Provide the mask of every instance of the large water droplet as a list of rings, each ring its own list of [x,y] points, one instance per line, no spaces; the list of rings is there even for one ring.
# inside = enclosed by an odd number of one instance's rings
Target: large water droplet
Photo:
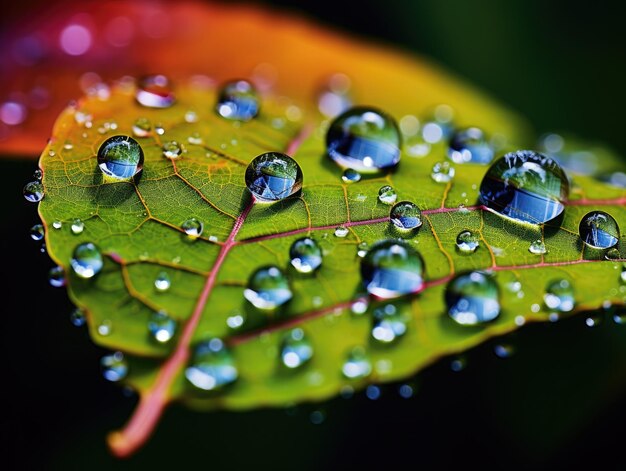
[[[431,173],[431,177],[435,182],[442,183],[448,183],[454,178],[455,174],[455,169],[451,166],[449,162],[444,161],[442,162],[438,162],[433,165]]]
[[[544,302],[547,308],[553,311],[565,312],[569,312],[573,310],[575,305],[574,293],[574,289],[571,283],[565,279],[561,279],[559,280],[555,280],[549,283],[546,289],[546,293],[544,295]]]
[[[174,105],[175,99],[169,79],[163,75],[150,75],[140,79],[136,90],[135,97],[138,103],[144,106],[152,108],[166,108]]]
[[[193,359],[185,371],[185,375],[188,381],[196,387],[200,389],[209,391],[220,389],[229,384],[235,382],[238,377],[238,373],[232,356],[220,339],[214,338],[209,341],[203,342],[197,345],[194,351]]]
[[[478,235],[468,230],[464,230],[457,235],[456,241],[456,245],[458,249],[461,253],[469,254],[475,252],[479,246],[479,241],[480,239]]]
[[[605,249],[613,247],[618,243],[620,235],[619,227],[615,219],[608,213],[601,211],[593,211],[586,214],[581,220],[579,226],[579,233],[582,240],[586,245],[596,249]]]
[[[38,181],[33,181],[26,184],[23,188],[23,195],[26,200],[33,203],[38,202],[42,200],[44,196],[44,188],[42,183]]]
[[[378,199],[384,204],[391,205],[395,203],[397,199],[397,194],[394,188],[389,185],[385,185],[379,189],[378,195]]]
[[[311,343],[306,337],[302,329],[297,328],[288,332],[284,337],[282,341],[280,354],[282,362],[286,367],[292,369],[300,367],[311,359],[313,355],[313,349]]]
[[[376,340],[382,343],[391,343],[406,333],[408,320],[404,311],[397,309],[393,304],[389,304],[382,307],[375,309],[373,313],[374,319],[373,326],[371,332],[372,337]]]
[[[454,162],[458,164],[473,163],[482,164],[486,164],[490,163],[494,155],[494,151],[492,147],[486,139],[482,130],[475,127],[463,129],[455,132],[450,140],[448,152],[448,157]]]
[[[98,151],[97,159],[99,168],[105,176],[113,181],[128,181],[142,171],[144,159],[143,151],[140,145],[131,137],[122,135],[116,135],[105,140],[101,145]]]
[[[167,272],[162,271],[158,275],[154,282],[154,285],[157,291],[164,292],[168,290],[171,286],[171,282],[170,277]]]
[[[70,261],[71,266],[76,275],[82,278],[88,279],[93,277],[99,273],[103,266],[103,258],[101,253],[97,246],[90,242],[78,244],[74,250],[73,255]]]
[[[192,241],[200,237],[203,231],[203,223],[196,218],[194,217],[188,219],[182,223],[181,228],[185,233],[188,239]]]
[[[226,83],[222,88],[219,94],[216,109],[217,113],[221,116],[228,119],[240,121],[248,121],[256,117],[259,112],[259,99],[256,91],[251,83],[245,80],[237,80]]]
[[[328,130],[326,137],[327,152],[329,157],[337,163],[340,167],[353,169],[361,173],[375,173],[397,165],[400,159],[400,151],[401,141],[399,129],[393,118],[382,111],[366,107],[355,107],[343,113],[332,122]]]
[[[424,266],[420,255],[411,247],[403,241],[395,240],[383,240],[373,244],[366,256],[362,258],[360,268],[363,284],[369,293],[375,296],[386,299],[393,298],[419,291],[424,285],[423,276]]]
[[[300,273],[311,273],[322,265],[322,252],[318,244],[311,238],[306,237],[297,240],[291,245],[289,253],[291,265]]]
[[[410,231],[419,228],[422,224],[421,210],[412,202],[408,201],[402,201],[395,204],[390,211],[390,219],[396,228],[402,231]]]
[[[301,169],[297,162],[292,158],[285,154],[277,152],[267,152],[256,157],[248,166],[246,170],[245,177],[246,186],[255,198],[261,202],[273,202],[282,200],[296,193],[302,188],[303,178]]]
[[[469,272],[457,276],[448,284],[445,294],[445,298],[448,309],[448,315],[458,323],[462,325],[477,325],[494,320],[500,314],[499,294],[497,285],[492,278],[480,272]]]
[[[480,189],[480,198],[483,204],[501,214],[514,219],[525,222],[540,224],[550,221],[561,215],[568,197],[569,189],[569,184],[565,174],[557,162],[541,154],[531,151],[524,150],[507,154],[499,159],[490,167],[482,181]]]
[[[528,249],[530,253],[537,255],[542,255],[547,253],[548,251],[546,246],[543,240],[539,239],[532,241]]]
[[[244,297],[254,306],[259,309],[268,310],[274,309],[284,304],[292,298],[292,294],[287,277],[284,274],[277,266],[267,266],[257,269],[250,277],[247,288],[244,291]]]
[[[128,375],[128,364],[122,352],[118,351],[114,353],[101,358],[101,366],[103,375],[108,381],[117,382],[122,380]]]
[[[342,177],[342,181],[345,183],[355,183],[361,180],[361,174],[355,170],[350,168],[348,168],[343,172]]]
[[[82,220],[77,218],[72,221],[70,228],[72,234],[77,235],[81,234],[84,230],[85,225],[83,221]]]
[[[32,239],[36,241],[39,241],[43,239],[45,234],[43,225],[41,224],[34,224],[36,225],[32,226],[29,232]]]
[[[48,280],[51,286],[56,287],[63,287],[66,282],[64,269],[60,266],[55,266],[49,270],[48,276]]]
[[[358,379],[367,377],[372,371],[371,363],[365,351],[362,347],[354,347],[348,354],[347,358],[342,367],[342,372],[345,377],[351,379]]]
[[[166,343],[173,337],[176,330],[176,321],[169,316],[166,312],[162,311],[153,312],[148,323],[148,331],[155,340],[160,343]]]

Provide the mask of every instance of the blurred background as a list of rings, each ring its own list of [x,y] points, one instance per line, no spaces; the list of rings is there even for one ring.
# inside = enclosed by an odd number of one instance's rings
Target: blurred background
[[[3,253],[8,255],[1,274],[4,297],[0,352],[5,370],[1,387],[4,405],[0,411],[0,466],[4,469],[156,469],[204,466],[216,469],[330,469],[381,466],[448,467],[456,465],[507,468],[565,469],[586,464],[596,466],[620,462],[626,416],[626,327],[612,323],[610,313],[604,313],[596,327],[586,327],[584,315],[553,324],[525,326],[513,336],[488,342],[459,358],[445,358],[410,381],[414,394],[409,399],[399,396],[397,384],[382,386],[380,398],[371,401],[365,394],[284,410],[262,410],[246,413],[194,413],[174,405],[167,412],[154,437],[142,451],[130,460],[119,462],[110,457],[104,443],[106,433],[121,426],[133,410],[137,398],[102,379],[98,365],[104,352],[92,344],[85,329],[75,329],[68,320],[72,307],[63,291],[49,287],[45,276],[52,262],[26,234],[36,219],[36,210],[22,199],[21,188],[35,169],[34,161],[5,159],[0,162],[0,187]],[[526,117],[538,132],[562,131],[603,143],[626,155],[622,118],[626,100],[623,84],[626,68],[626,41],[617,2],[513,0],[503,1],[424,0],[408,2],[399,0],[342,2],[318,0],[314,2],[279,1],[253,2],[307,16],[336,29],[428,57]],[[24,1],[3,6],[0,28],[8,28],[45,3]],[[498,345],[511,346],[513,354],[504,360],[493,353]],[[453,371],[450,363],[461,360],[462,371]]]

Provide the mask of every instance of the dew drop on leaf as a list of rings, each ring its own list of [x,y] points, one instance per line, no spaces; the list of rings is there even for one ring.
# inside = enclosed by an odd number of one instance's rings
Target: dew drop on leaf
[[[36,180],[41,181],[43,176],[43,174],[41,170],[40,169],[36,169],[33,174],[33,178]]]
[[[388,304],[374,310],[373,315],[373,324],[371,332],[372,337],[377,341],[385,344],[393,342],[398,338],[402,336],[406,333],[408,320],[405,313],[392,304]]]
[[[449,143],[448,156],[455,164],[475,163],[484,165],[490,163],[494,155],[494,150],[487,140],[482,130],[475,127],[471,127],[456,131],[452,136]]]
[[[422,129],[422,136],[425,141],[430,144],[435,144],[443,140],[449,139],[454,130],[453,120],[454,112],[450,106],[442,104],[437,106],[433,111],[432,116],[426,120],[424,122]]]
[[[530,253],[537,255],[542,255],[547,253],[547,249],[545,243],[540,239],[538,239],[531,242],[528,249]]]
[[[294,241],[289,250],[290,262],[293,267],[300,273],[311,273],[320,267],[322,263],[322,252],[316,241],[308,237],[304,237]]]
[[[394,188],[389,185],[385,185],[380,188],[378,192],[378,198],[380,202],[387,205],[391,205],[395,203],[397,199],[397,194]]]
[[[622,267],[620,274],[620,278],[623,283],[626,283],[626,264],[623,264]]]
[[[620,252],[617,248],[614,247],[609,249],[605,252],[605,259],[608,260],[618,260],[622,258]]]
[[[36,224],[31,227],[31,228],[29,232],[31,239],[36,240],[34,241],[39,241],[43,239],[45,234],[44,228],[42,224]]]
[[[201,236],[204,228],[203,223],[196,218],[194,217],[188,219],[182,223],[181,228],[185,233],[188,240],[195,240]]]
[[[302,329],[296,328],[286,333],[281,343],[280,354],[281,360],[284,366],[291,369],[297,368],[308,362],[313,357],[313,349],[311,344],[305,335]]]
[[[28,183],[23,187],[23,195],[26,200],[34,203],[38,202],[42,200],[44,196],[44,188],[42,183],[38,181],[32,181]]]
[[[194,386],[199,389],[208,391],[220,389],[229,384],[235,382],[238,377],[238,372],[233,358],[220,339],[214,338],[209,341],[201,342],[195,347],[192,360],[185,371],[185,375],[188,381]]]
[[[543,297],[544,303],[549,310],[562,312],[569,312],[573,310],[575,306],[574,289],[570,281],[562,279],[552,281],[546,286],[546,291]]]
[[[117,382],[122,380],[128,375],[128,364],[122,352],[119,351],[103,357],[100,362],[102,370],[102,373],[105,379],[112,382]]]
[[[354,347],[348,354],[345,362],[342,367],[342,372],[345,377],[349,379],[358,379],[368,377],[372,370],[371,363],[365,351],[362,347]]]
[[[97,330],[98,334],[102,336],[107,336],[111,334],[113,328],[112,325],[111,321],[107,319],[105,319],[98,325]]]
[[[361,174],[357,171],[353,169],[349,168],[345,170],[344,171],[342,175],[342,180],[343,182],[348,184],[353,183],[355,183],[361,180]]]
[[[140,145],[133,138],[123,135],[118,135],[109,138],[104,141],[99,148],[97,156],[98,166],[107,180],[114,181],[129,181],[142,171],[144,160],[144,154]]]
[[[148,331],[155,340],[160,343],[165,343],[171,340],[175,333],[176,329],[176,321],[169,316],[165,311],[158,311],[151,314],[148,324]]]
[[[335,228],[334,235],[336,237],[341,238],[345,238],[348,234],[349,233],[349,229],[347,227],[343,226],[338,226]]]
[[[167,108],[172,106],[175,102],[175,98],[170,81],[165,75],[150,75],[140,78],[135,94],[135,98],[138,103],[149,108]]]
[[[402,201],[395,204],[390,211],[390,220],[396,228],[402,231],[411,231],[420,227],[422,224],[421,210],[412,202],[408,201]]]
[[[296,161],[286,154],[277,152],[268,152],[258,156],[248,165],[245,175],[245,182],[248,189],[259,202],[266,203],[279,201],[295,194],[302,188],[303,178],[302,170]]]
[[[243,121],[249,121],[257,116],[260,108],[258,95],[254,87],[249,81],[243,80],[236,80],[224,84],[219,93],[216,109],[217,113],[224,118],[232,120]]]
[[[55,266],[49,270],[48,277],[49,284],[54,287],[61,287],[65,286],[66,281],[65,276],[65,272],[61,266]]]
[[[409,399],[413,397],[414,393],[414,389],[411,385],[407,384],[403,384],[399,386],[398,391],[399,396],[405,399]]]
[[[151,133],[152,127],[150,122],[147,118],[139,118],[133,123],[132,128],[133,135],[136,137],[148,137]]]
[[[272,310],[277,308],[289,301],[292,297],[292,292],[290,288],[288,280],[284,273],[277,266],[266,266],[258,269],[250,276],[247,287],[244,291],[244,296],[254,307],[264,310]]]
[[[163,156],[171,160],[179,158],[183,153],[183,147],[176,141],[169,141],[164,143],[162,149]]]
[[[475,252],[479,246],[479,236],[471,231],[467,230],[464,230],[457,235],[456,242],[456,246],[460,253],[466,254],[470,254]]]
[[[368,307],[368,302],[366,298],[362,298],[364,299],[359,299],[353,302],[351,306],[351,312],[356,315],[360,315],[365,313],[367,311]]]
[[[377,400],[380,398],[381,394],[381,388],[376,385],[368,385],[366,388],[365,393],[367,398],[371,400]]]
[[[357,256],[361,258],[365,257],[369,248],[369,246],[366,242],[362,242],[358,244],[357,249]]]
[[[345,111],[352,105],[352,101],[349,95],[351,84],[350,78],[344,74],[338,73],[332,75],[319,92],[317,102],[319,111],[328,118],[333,118]]]
[[[360,173],[375,173],[396,166],[400,159],[400,132],[393,118],[380,110],[367,107],[354,107],[338,116],[331,124],[326,136],[327,155],[341,167],[355,170]]]
[[[497,285],[493,279],[481,272],[474,271],[456,276],[446,287],[445,298],[449,316],[459,324],[470,326],[482,324],[493,320],[498,317],[500,311],[499,294]]]
[[[192,110],[190,110],[185,113],[184,118],[185,122],[190,123],[196,123],[198,120],[198,116],[196,112]]]
[[[582,241],[591,248],[598,249],[605,249],[613,247],[618,243],[620,235],[619,227],[615,219],[608,213],[601,211],[593,211],[586,214],[581,220],[579,226],[579,234]]]
[[[519,221],[537,224],[542,224],[557,218],[564,210],[564,204],[567,200],[569,191],[568,179],[560,166],[556,161],[534,151],[524,150],[510,153],[498,159],[488,170],[482,181],[480,188],[480,199],[483,204],[502,215]]]
[[[86,322],[86,318],[85,314],[83,310],[79,308],[75,308],[70,314],[70,321],[74,326],[79,327],[83,326]]]
[[[170,289],[171,283],[170,277],[166,271],[161,271],[157,276],[154,282],[155,289],[160,292],[164,292]]]
[[[449,162],[445,161],[441,161],[443,162],[438,162],[433,165],[431,173],[431,177],[435,182],[440,183],[448,183],[454,178],[455,174],[455,168],[451,166]]]
[[[88,279],[93,277],[99,273],[103,266],[103,258],[101,253],[97,246],[89,241],[78,245],[74,250],[73,255],[70,261],[70,264],[75,274],[81,278]]]
[[[494,352],[497,357],[504,359],[511,357],[515,352],[515,348],[510,344],[507,344],[503,343],[501,344],[496,344],[494,347]]]
[[[61,221],[56,220],[52,222],[52,227],[56,230],[57,230],[61,229],[63,225]]]
[[[82,220],[77,218],[73,220],[70,226],[70,231],[71,229],[72,234],[77,235],[81,234],[84,230],[85,225],[83,221]]]
[[[367,254],[361,261],[360,269],[363,285],[369,293],[380,298],[387,299],[394,298],[419,291],[423,286],[424,282],[423,277],[424,266],[421,256],[408,244],[399,240],[384,240],[374,243]]]

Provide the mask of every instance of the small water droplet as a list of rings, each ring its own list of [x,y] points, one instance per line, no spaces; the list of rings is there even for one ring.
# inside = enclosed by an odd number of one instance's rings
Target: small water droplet
[[[173,160],[178,158],[182,155],[184,150],[183,146],[176,141],[169,141],[164,143],[162,149],[163,156],[169,159]]]
[[[445,183],[449,182],[454,178],[455,174],[455,169],[451,166],[449,162],[444,161],[442,162],[438,162],[433,165],[431,173],[431,178],[436,182],[441,183]]]
[[[360,173],[353,169],[349,168],[345,170],[344,171],[342,175],[342,181],[345,183],[354,183],[360,181],[362,177]]]
[[[238,312],[228,317],[226,321],[227,326],[232,329],[238,329],[243,326],[246,320],[246,319],[242,313]]]
[[[402,384],[404,385],[400,385],[398,389],[398,393],[401,397],[405,399],[409,399],[413,397],[414,393],[414,389],[411,385],[407,384]]]
[[[376,309],[373,311],[373,324],[371,334],[374,339],[382,343],[391,343],[406,333],[408,320],[404,311],[397,309],[392,303]]]
[[[570,281],[563,279],[554,280],[547,285],[546,292],[543,297],[545,306],[552,311],[569,312],[573,310],[575,306],[574,289]]]
[[[121,135],[117,135],[109,138],[104,141],[99,148],[97,157],[98,165],[104,176],[112,181],[128,181],[140,173],[143,169],[144,155],[141,146],[132,137]]]
[[[51,286],[56,287],[62,287],[66,284],[65,276],[65,272],[61,266],[55,266],[49,270],[48,276],[48,280]]]
[[[36,169],[33,173],[33,178],[36,180],[41,181],[43,176],[43,171],[42,173],[41,169]]]
[[[58,230],[62,228],[63,224],[61,221],[56,220],[52,222],[52,225],[53,229]]]
[[[118,351],[112,354],[102,357],[101,362],[100,362],[104,378],[109,381],[116,382],[123,380],[128,375],[128,364],[122,352]]]
[[[342,372],[345,377],[351,379],[358,379],[367,377],[371,373],[372,367],[369,359],[365,351],[362,347],[354,347],[348,354],[345,362],[342,367]]]
[[[36,225],[32,226],[29,232],[32,239],[36,241],[39,241],[43,239],[45,234],[44,228],[42,224],[34,224]]]
[[[171,340],[175,333],[176,329],[176,321],[169,316],[165,311],[158,311],[151,314],[148,324],[148,331],[153,338],[160,343],[165,343]]]
[[[490,163],[494,155],[494,150],[487,140],[482,130],[475,127],[471,127],[465,129],[457,130],[453,135],[450,140],[448,152],[448,157],[454,162],[458,164],[473,163],[482,164],[486,164]]]
[[[539,239],[532,241],[528,249],[530,253],[537,255],[542,255],[547,253],[548,252],[545,244],[542,239]]]
[[[590,247],[596,249],[605,249],[613,247],[618,243],[620,235],[619,227],[615,219],[608,213],[601,211],[593,211],[586,214],[581,220],[579,226],[579,233],[583,242]]]
[[[608,260],[619,260],[622,258],[620,253],[618,249],[616,248],[609,248],[605,253],[605,259]]]
[[[381,391],[379,387],[375,385],[368,385],[365,392],[366,393],[366,397],[371,400],[377,400],[379,399],[381,395]]]
[[[181,225],[181,229],[185,232],[187,240],[194,241],[201,236],[204,228],[203,223],[196,218],[192,217],[184,221]]]
[[[324,422],[326,418],[326,414],[322,411],[318,410],[314,410],[316,411],[311,412],[309,418],[312,424],[316,425],[320,425]]]
[[[459,324],[463,325],[472,326],[486,323],[497,318],[500,312],[499,294],[497,285],[493,279],[481,272],[474,271],[456,276],[446,287],[445,296],[449,316]]]
[[[394,188],[389,185],[385,185],[379,189],[378,196],[379,201],[387,205],[391,205],[395,203],[397,199],[397,194]]]
[[[150,135],[152,127],[151,122],[146,118],[141,117],[137,119],[134,123],[132,127],[133,135],[137,137],[146,137]]]
[[[498,344],[494,346],[494,352],[497,357],[504,359],[509,358],[515,353],[515,349],[512,345],[508,344]]]
[[[175,101],[175,97],[169,79],[163,75],[150,75],[140,79],[135,94],[135,98],[138,103],[146,107],[153,108],[167,108],[173,105]]]
[[[171,285],[171,281],[169,276],[167,272],[163,271],[158,274],[158,275],[154,282],[154,285],[157,291],[162,292],[168,291]]]
[[[161,136],[165,134],[165,130],[164,126],[159,123],[160,124],[156,124],[154,129],[157,135]]]
[[[361,298],[363,299],[359,299],[352,303],[351,308],[351,312],[355,314],[355,315],[359,315],[363,314],[367,311],[368,307],[368,302],[366,298]]]
[[[282,362],[287,368],[294,369],[303,365],[309,361],[313,355],[313,349],[311,344],[305,335],[302,329],[297,328],[290,331],[283,337],[280,354]]]
[[[556,161],[536,152],[527,150],[509,153],[499,159],[490,167],[482,181],[480,188],[480,199],[483,204],[502,215],[519,221],[540,224],[550,221],[558,217],[564,210],[564,204],[567,200],[569,191],[569,182],[563,170]]]
[[[86,324],[86,318],[85,314],[83,310],[79,308],[75,308],[70,314],[70,321],[74,326],[79,327],[80,327]]]
[[[215,338],[208,341],[202,342],[195,347],[193,358],[189,365],[185,371],[185,375],[188,381],[197,388],[208,391],[218,390],[236,381],[238,377],[238,372],[231,354],[226,348],[220,339]]]
[[[450,365],[450,369],[454,372],[458,372],[462,371],[466,368],[467,364],[467,361],[465,357],[458,357],[451,360]]]
[[[620,273],[620,278],[623,283],[626,283],[626,264],[623,264],[622,267],[622,269]]]
[[[93,277],[99,273],[103,266],[103,260],[101,252],[96,245],[90,242],[78,244],[74,250],[73,255],[70,261],[71,266],[76,275],[81,278],[88,279]]]
[[[390,220],[396,228],[402,231],[411,231],[420,227],[422,224],[421,210],[412,202],[408,201],[402,201],[397,203],[391,208],[390,215]]]
[[[361,261],[360,270],[363,284],[369,293],[380,298],[387,299],[417,292],[422,289],[424,283],[423,278],[424,265],[420,255],[408,244],[399,240],[385,240],[374,243],[367,254]]]
[[[98,325],[97,330],[98,334],[102,336],[107,336],[111,334],[112,332],[112,324],[110,320],[105,319]]]
[[[331,124],[326,136],[327,155],[342,168],[349,168],[362,173],[375,173],[396,166],[400,159],[400,132],[393,118],[380,110],[366,107],[354,107],[338,116]]]
[[[297,240],[291,245],[289,253],[291,265],[300,273],[311,273],[320,267],[322,263],[322,252],[318,244],[313,239],[306,237]]]
[[[42,183],[38,181],[33,181],[26,184],[23,188],[23,195],[26,200],[33,203],[38,202],[42,200],[44,196],[44,188]]]
[[[623,306],[615,306],[613,316],[612,316],[614,323],[618,324],[619,325],[626,325],[626,308],[625,310]]]
[[[329,79],[327,84],[322,88],[318,95],[318,110],[324,115],[329,118],[333,118],[346,110],[352,105],[352,101],[349,95],[351,84],[350,78],[344,74],[338,73],[332,75]]]
[[[287,277],[284,274],[277,266],[266,266],[258,269],[250,276],[247,287],[244,291],[244,297],[254,306],[259,309],[268,310],[276,309],[287,302],[292,298],[292,294]]]
[[[479,246],[479,235],[468,230],[464,230],[457,235],[456,242],[456,246],[458,250],[462,253],[466,254],[470,254],[475,252]]]
[[[303,178],[302,172],[300,167],[296,161],[286,154],[275,152],[268,152],[258,156],[248,165],[245,175],[245,182],[248,189],[259,202],[265,203],[279,201],[289,197],[296,193],[302,188]]]
[[[256,91],[252,84],[245,80],[236,80],[224,84],[219,93],[216,110],[219,115],[227,119],[248,122],[259,114],[259,99]]]
[[[201,145],[203,144],[203,140],[199,133],[195,132],[194,133],[190,135],[187,139],[188,142],[193,145]]]
[[[198,120],[198,116],[196,112],[192,110],[189,110],[185,113],[184,118],[185,122],[190,123],[196,123]]]
[[[344,238],[348,235],[349,231],[349,229],[347,227],[343,226],[338,226],[335,228],[334,235],[335,237]]]
[[[585,322],[586,326],[591,328],[596,327],[602,322],[602,317],[599,315],[591,315],[585,319]]]
[[[357,249],[357,256],[361,258],[365,257],[369,248],[369,244],[366,243],[366,242],[362,242],[358,244]]]
[[[82,220],[77,218],[73,220],[70,227],[72,234],[77,235],[81,234],[84,230],[85,225],[84,224]]]

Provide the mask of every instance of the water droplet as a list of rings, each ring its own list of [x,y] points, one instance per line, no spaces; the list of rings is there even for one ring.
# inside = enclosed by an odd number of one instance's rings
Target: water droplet
[[[103,266],[103,260],[101,252],[96,245],[90,242],[78,244],[74,250],[73,255],[70,261],[71,266],[76,275],[81,278],[88,279],[93,277],[99,273]]]
[[[324,422],[326,418],[326,414],[322,411],[318,410],[311,412],[309,418],[312,424],[316,425],[320,425]]]
[[[327,152],[329,157],[341,167],[355,170],[361,173],[375,173],[396,166],[400,159],[400,132],[392,117],[381,111],[366,107],[355,107],[343,113],[332,122],[328,130],[326,137]]]
[[[370,361],[366,354],[365,350],[361,347],[354,347],[348,354],[347,358],[342,367],[342,372],[345,377],[351,379],[358,379],[367,377],[371,372],[372,369]]]
[[[63,224],[62,223],[61,221],[56,220],[52,222],[52,227],[56,230],[57,230],[61,229]]]
[[[366,397],[371,400],[375,400],[379,399],[381,395],[381,391],[379,387],[375,385],[368,385],[365,392],[366,393]]]
[[[273,310],[284,304],[292,298],[292,294],[287,277],[284,274],[277,266],[267,266],[258,269],[250,276],[247,287],[244,291],[244,297],[254,306],[259,309],[268,310]]]
[[[485,137],[481,129],[474,127],[459,130],[454,133],[450,140],[448,152],[448,157],[454,162],[458,164],[473,163],[482,164],[486,164],[490,163],[494,155],[494,150]]]
[[[573,310],[575,306],[574,289],[571,283],[565,279],[558,279],[560,280],[555,280],[549,283],[546,289],[546,293],[544,295],[544,302],[547,308],[553,311],[565,312],[569,312]]]
[[[470,254],[475,252],[479,246],[479,241],[480,239],[478,235],[468,230],[464,230],[457,235],[456,242],[456,246],[460,252],[466,254]]]
[[[622,258],[620,253],[618,249],[616,248],[609,248],[605,253],[605,259],[608,260],[619,260]]]
[[[453,359],[450,363],[450,369],[454,372],[458,372],[462,371],[466,368],[467,364],[467,361],[465,357],[458,357]]]
[[[282,362],[286,367],[292,369],[297,368],[308,362],[313,357],[313,349],[311,343],[306,337],[302,329],[297,328],[288,332],[284,337],[282,341],[280,354]]]
[[[86,322],[86,318],[85,314],[83,310],[79,308],[75,308],[70,314],[70,321],[74,326],[79,327],[83,326]]]
[[[97,157],[98,165],[104,176],[114,181],[127,181],[131,179],[141,172],[143,168],[144,156],[141,146],[132,137],[121,135],[116,135],[105,140],[99,148]]]
[[[401,310],[398,310],[393,304],[389,304],[382,307],[375,309],[373,313],[373,326],[371,332],[372,337],[376,340],[382,343],[391,343],[406,333],[408,320],[405,313]]]
[[[185,122],[190,123],[194,123],[198,121],[198,116],[196,112],[192,110],[190,110],[185,113],[184,118]]]
[[[586,326],[591,328],[593,327],[597,327],[602,321],[602,317],[599,315],[591,315],[585,319],[585,322]]]
[[[566,176],[562,169],[556,161],[536,152],[526,150],[509,153],[499,159],[490,167],[482,181],[480,188],[480,198],[482,203],[500,214],[524,222],[540,224],[553,220],[564,212],[564,204],[567,200],[569,189],[569,184]]]
[[[369,244],[368,244],[365,242],[361,242],[357,247],[357,256],[361,258],[365,257],[369,248]]]
[[[322,253],[318,244],[311,238],[306,237],[294,241],[290,248],[289,255],[291,264],[299,273],[311,273],[320,267],[322,263]]]
[[[158,311],[151,314],[148,324],[148,331],[155,340],[160,343],[165,343],[172,339],[176,330],[176,321],[169,316],[165,311]]]
[[[104,319],[101,323],[97,328],[97,331],[99,335],[103,336],[107,336],[111,334],[112,330],[112,324],[110,320]]]
[[[101,362],[102,373],[105,379],[109,381],[116,382],[123,380],[128,375],[128,364],[122,352],[118,351],[112,354],[102,357]]]
[[[413,202],[407,201],[397,202],[391,209],[390,214],[390,220],[396,228],[402,231],[411,231],[418,228],[422,225],[421,211]]]
[[[33,173],[33,178],[36,180],[41,181],[43,176],[43,171],[42,173],[41,169],[36,169]]]
[[[581,220],[579,226],[579,231],[580,237],[585,244],[595,249],[605,249],[613,247],[618,243],[620,235],[619,227],[615,219],[608,213],[601,211],[593,211],[586,214]]]
[[[232,329],[238,329],[243,326],[246,320],[246,319],[242,313],[235,313],[235,314],[228,317],[226,321],[227,326]]]
[[[203,223],[196,218],[194,217],[188,219],[182,223],[181,228],[185,233],[188,240],[193,241],[200,237],[203,231]]]
[[[352,101],[349,95],[351,84],[350,78],[343,74],[338,73],[331,76],[327,84],[323,87],[318,96],[318,108],[322,114],[329,118],[332,118],[347,110],[352,105]]]
[[[49,270],[48,276],[48,280],[51,286],[56,287],[62,287],[66,284],[64,269],[60,266],[55,266]]]
[[[452,121],[454,113],[453,109],[450,106],[442,104],[437,106],[433,111],[432,116],[424,125],[422,128],[422,136],[425,141],[431,144],[435,144],[450,137],[454,129]]]
[[[175,101],[175,97],[173,93],[169,79],[163,75],[150,75],[140,79],[136,90],[135,97],[138,103],[146,107],[155,108],[166,108],[172,106]]]
[[[23,195],[26,200],[33,203],[38,202],[42,200],[44,196],[44,188],[42,183],[38,181],[33,181],[26,184],[23,189]]]
[[[348,234],[349,233],[349,229],[347,227],[343,226],[337,226],[334,232],[334,236],[341,238],[345,238]]]
[[[620,273],[620,278],[623,283],[626,283],[626,264],[624,264]]]
[[[167,272],[162,271],[158,275],[154,282],[154,285],[157,291],[162,292],[168,291],[171,285],[171,281],[169,276]]]
[[[199,133],[195,132],[187,138],[187,140],[190,144],[195,145],[201,145],[203,144],[203,140]]]
[[[357,300],[351,304],[351,312],[357,315],[359,315],[363,314],[367,311],[368,307],[368,302],[366,298],[361,299]]]
[[[374,243],[367,254],[361,261],[360,270],[363,284],[369,293],[380,298],[387,299],[417,292],[422,288],[424,283],[423,278],[424,265],[420,255],[410,246],[405,242],[397,240],[384,240]]]
[[[161,136],[165,134],[165,128],[159,123],[160,124],[156,124],[155,128],[154,128],[157,135]]]
[[[236,381],[238,377],[238,372],[231,354],[226,348],[220,339],[215,338],[211,340],[203,342],[197,345],[194,351],[193,359],[185,371],[185,375],[188,381],[196,387],[200,389],[208,391],[220,389]]]
[[[445,296],[446,303],[448,307],[448,313],[453,320],[462,325],[472,326],[485,323],[493,320],[498,317],[500,310],[498,287],[494,280],[483,273],[475,271],[458,275],[448,285],[446,289]]]
[[[407,384],[402,384],[398,389],[398,393],[402,398],[406,399],[410,399],[414,394],[414,389],[411,385]]]
[[[249,121],[257,116],[259,112],[259,99],[256,91],[252,84],[245,80],[237,80],[226,83],[222,88],[219,94],[216,110],[219,115],[227,119],[242,121]]]
[[[342,177],[342,181],[345,183],[354,183],[360,181],[362,177],[360,173],[353,169],[349,168],[343,172]]]
[[[169,141],[164,143],[162,149],[163,156],[169,159],[173,160],[178,158],[182,155],[183,151],[183,146],[176,141]]]
[[[512,345],[508,344],[498,344],[494,346],[494,352],[497,357],[504,359],[509,358],[515,353],[515,349]]]
[[[548,252],[545,244],[541,239],[537,239],[537,240],[532,241],[528,249],[530,253],[537,255],[542,255],[547,253]]]
[[[444,161],[442,162],[438,162],[433,165],[431,173],[431,178],[435,181],[439,183],[445,183],[450,182],[454,178],[455,174],[455,169],[451,166],[449,162]]]
[[[70,227],[72,234],[77,235],[81,234],[84,230],[85,225],[84,224],[82,220],[77,218],[73,220]]]
[[[150,122],[147,118],[138,118],[134,123],[132,127],[133,135],[137,137],[148,137],[151,133],[152,126]]]
[[[613,319],[614,323],[618,324],[619,325],[626,325],[626,311],[623,306],[615,306],[614,308]]]
[[[245,177],[246,186],[255,198],[259,201],[264,203],[282,200],[297,193],[302,187],[303,177],[301,169],[297,162],[286,154],[275,152],[267,152],[256,157],[248,166],[246,170]]]
[[[43,239],[45,234],[44,228],[42,224],[34,224],[36,225],[32,226],[29,232],[32,239],[36,241],[39,241]]]
[[[378,196],[379,201],[387,205],[391,205],[395,203],[397,199],[397,194],[394,188],[388,185],[385,185],[379,189]]]

